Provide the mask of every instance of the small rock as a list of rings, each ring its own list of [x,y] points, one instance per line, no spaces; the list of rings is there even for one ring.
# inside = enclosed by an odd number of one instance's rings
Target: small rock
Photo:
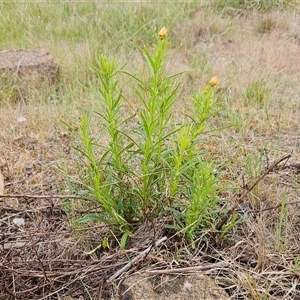
[[[23,116],[19,116],[17,120],[19,123],[22,123],[26,121],[27,119]]]
[[[25,221],[24,218],[17,218],[17,217],[13,219],[13,223],[17,226],[19,227],[20,226],[24,226],[25,225]]]
[[[229,297],[225,291],[220,287],[209,277],[203,274],[189,275],[156,275],[155,277],[144,274],[137,274],[124,280],[120,287],[118,300],[229,300]]]

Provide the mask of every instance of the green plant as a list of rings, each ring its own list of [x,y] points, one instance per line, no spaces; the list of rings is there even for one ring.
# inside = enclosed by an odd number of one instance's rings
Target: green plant
[[[293,266],[293,271],[295,272],[299,272],[300,268],[300,256],[296,256],[298,257],[295,257],[293,263],[294,263]]]
[[[193,112],[180,122],[173,119],[173,107],[179,95],[179,85],[174,81],[179,74],[166,76],[164,65],[170,44],[166,39],[166,31],[151,49],[138,47],[145,59],[148,69],[148,76],[144,79],[138,78],[122,68],[118,69],[115,61],[102,55],[98,56],[98,64],[94,69],[100,81],[99,93],[101,102],[101,110],[84,114],[80,126],[80,143],[76,149],[83,155],[86,165],[85,190],[90,196],[90,200],[102,209],[100,214],[89,214],[78,220],[79,223],[90,221],[99,221],[110,225],[117,231],[122,232],[121,247],[125,245],[127,237],[131,235],[131,226],[136,220],[140,222],[167,214],[171,211],[174,215],[175,223],[169,225],[181,231],[192,244],[198,232],[212,228],[218,217],[220,200],[217,196],[217,178],[213,162],[205,159],[204,152],[200,150],[201,136],[204,132],[207,119],[216,112],[216,104],[214,98],[214,87],[209,86],[197,92],[191,99],[190,104]],[[139,103],[138,109],[126,116],[121,103],[126,100],[123,90],[119,88],[117,77],[124,74],[138,85],[136,93]],[[94,117],[100,118],[100,134],[97,138],[93,123]]]
[[[251,105],[252,104],[259,106],[265,106],[270,100],[269,93],[270,95],[270,90],[267,88],[266,83],[264,80],[257,80],[250,82],[250,83],[246,88],[244,92],[244,97],[247,102]]]
[[[262,280],[254,274],[251,271],[247,270],[245,275],[247,275],[243,279],[244,286],[246,289],[248,293],[247,297],[251,297],[251,299],[258,300],[264,300],[269,299],[271,287],[277,284],[275,280],[270,282],[268,281],[265,289],[259,289],[262,284]]]

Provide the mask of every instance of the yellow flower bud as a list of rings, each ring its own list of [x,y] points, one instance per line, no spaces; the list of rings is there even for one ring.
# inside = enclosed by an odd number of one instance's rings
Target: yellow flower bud
[[[216,76],[214,76],[210,79],[209,84],[212,88],[213,87],[217,85],[218,85],[218,80]]]
[[[164,26],[163,29],[162,27],[158,34],[161,40],[163,40],[167,38],[167,30]]]

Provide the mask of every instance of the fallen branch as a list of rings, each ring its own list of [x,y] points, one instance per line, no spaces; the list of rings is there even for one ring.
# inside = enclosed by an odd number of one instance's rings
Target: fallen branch
[[[124,272],[126,271],[133,265],[146,255],[151,250],[153,246],[149,246],[147,249],[142,252],[136,257],[128,263],[122,268],[113,275],[107,280],[107,283],[109,283],[111,282],[118,277]],[[155,246],[153,247],[158,247],[160,244],[166,240],[167,240],[167,237],[164,237],[155,242]]]

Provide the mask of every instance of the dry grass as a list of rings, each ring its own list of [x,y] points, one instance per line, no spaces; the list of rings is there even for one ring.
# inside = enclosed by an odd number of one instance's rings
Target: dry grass
[[[233,229],[222,242],[216,245],[205,243],[199,238],[198,248],[190,250],[183,240],[176,236],[169,240],[155,253],[151,252],[143,262],[123,275],[122,279],[138,269],[161,270],[178,267],[208,266],[203,272],[213,277],[228,293],[232,299],[299,299],[300,291],[299,219],[300,215],[299,182],[299,136],[298,132],[300,93],[300,23],[298,11],[273,10],[262,15],[255,11],[232,14],[219,13],[193,6],[187,10],[188,18],[177,22],[168,15],[164,21],[171,21],[170,38],[174,40],[174,49],[182,42],[182,46],[168,66],[173,71],[192,69],[183,77],[184,87],[177,110],[178,119],[191,91],[204,84],[214,75],[218,76],[220,83],[220,99],[223,111],[209,123],[210,129],[225,127],[220,131],[208,134],[204,147],[218,164],[224,189],[224,197],[231,208],[234,197],[228,186],[240,188],[263,172],[272,162],[287,153],[292,153],[292,158],[265,177],[244,199],[239,212],[245,221]],[[81,299],[111,299],[119,282],[114,285],[105,284],[105,280],[146,246],[137,239],[126,252],[120,250],[117,241],[106,228],[93,224],[86,229],[72,226],[72,220],[80,215],[84,205],[78,205],[78,212],[59,199],[0,198],[0,225],[2,233],[0,275],[0,299]],[[95,79],[87,70],[86,58],[92,61],[97,48],[87,40],[76,42],[47,40],[42,39],[38,44],[51,50],[62,67],[63,87],[59,93],[59,101],[33,101],[26,104],[7,104],[0,109],[0,165],[5,181],[5,193],[46,195],[70,193],[63,171],[67,165],[71,176],[78,179],[81,171],[77,163],[77,155],[72,148],[74,141],[73,133],[62,126],[58,120],[78,119],[82,113],[78,107],[97,107],[96,95],[79,86],[78,80],[92,87]],[[123,63],[131,57],[130,64],[139,65],[140,59],[135,50],[130,53],[128,44],[124,43],[125,51],[120,53],[120,59]],[[110,249],[98,250],[90,256],[85,254],[100,244],[107,234],[110,238]],[[12,224],[14,217],[23,217],[27,226],[19,228]],[[134,30],[134,37],[138,36],[139,31]],[[145,29],[152,26],[146,22]],[[107,50],[114,41],[110,40]],[[144,72],[141,66],[138,72]],[[171,236],[171,232],[162,232]]]

